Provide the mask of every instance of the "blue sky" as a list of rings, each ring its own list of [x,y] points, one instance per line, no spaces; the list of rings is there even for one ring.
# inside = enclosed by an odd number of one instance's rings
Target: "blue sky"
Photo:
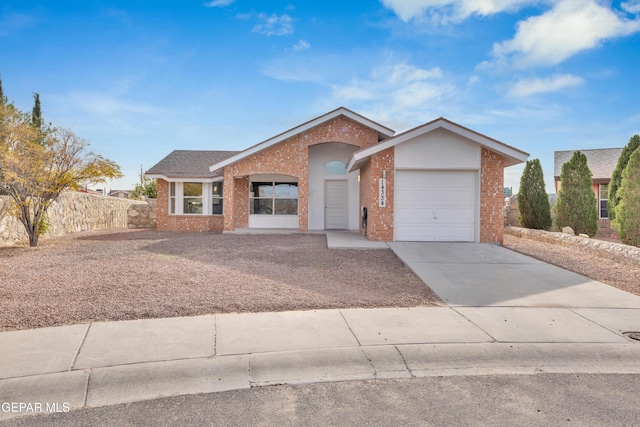
[[[0,5],[0,68],[5,94],[22,110],[32,109],[32,92],[40,92],[44,118],[56,125],[69,128],[90,142],[95,151],[120,164],[126,178],[107,185],[108,189],[132,188],[141,166],[146,170],[174,149],[241,150],[342,105],[399,132],[442,116],[527,152],[542,162],[548,192],[553,192],[553,150],[623,147],[640,126],[640,0],[617,1],[579,0],[442,0],[256,1],[234,0],[129,1],[95,0],[72,1],[4,0]],[[505,170],[505,185],[518,189],[522,164]]]

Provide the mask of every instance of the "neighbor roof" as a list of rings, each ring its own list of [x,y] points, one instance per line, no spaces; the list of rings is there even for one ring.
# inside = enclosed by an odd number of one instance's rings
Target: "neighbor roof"
[[[383,140],[394,135],[395,131],[367,118],[344,107],[340,107],[332,111],[302,124],[242,151],[233,156],[221,161],[210,163],[210,171],[218,171],[226,166],[281,142],[293,136],[301,133],[340,116],[344,116],[378,132],[378,140]]]
[[[530,154],[462,126],[445,118],[441,117],[437,119],[392,137],[372,146],[355,152],[347,168],[349,172],[360,168],[368,159],[371,155],[437,129],[444,129],[473,141],[484,147],[496,152],[504,156],[505,160],[504,166],[510,166],[521,163],[527,160]]]
[[[579,150],[587,157],[587,164],[592,174],[593,180],[610,180],[611,176],[621,154],[623,148],[607,148],[605,149],[595,149]],[[563,164],[570,160],[576,150],[570,150],[566,151],[554,151],[554,176],[556,181],[560,179]]]
[[[237,154],[239,151],[221,151],[199,150],[175,150],[144,173],[149,177],[168,179],[172,178],[176,179],[183,178],[214,178],[220,175],[209,170],[209,166],[222,161]]]

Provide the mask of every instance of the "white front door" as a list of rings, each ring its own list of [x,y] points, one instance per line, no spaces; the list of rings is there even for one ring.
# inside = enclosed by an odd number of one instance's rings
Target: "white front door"
[[[396,171],[395,190],[395,214],[394,241],[458,241],[471,242],[475,241],[476,223],[476,171]]]
[[[329,180],[325,182],[325,229],[348,229],[348,182],[345,180]]]

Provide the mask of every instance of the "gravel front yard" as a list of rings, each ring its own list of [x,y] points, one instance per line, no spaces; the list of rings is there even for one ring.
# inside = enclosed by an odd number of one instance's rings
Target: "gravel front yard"
[[[404,307],[441,305],[439,298],[389,250],[363,251],[326,249],[326,236],[309,234],[283,235],[237,235],[174,233],[150,231],[116,231],[87,233],[42,241],[40,248],[18,247],[0,248],[0,330],[24,329],[92,321],[116,320],[197,315],[212,313],[276,311],[361,307]]]
[[[504,235],[504,246],[515,251],[531,256],[535,258],[577,273],[636,295],[640,295],[640,265],[629,265],[602,258],[582,250],[578,247],[574,248],[521,238],[510,235]]]

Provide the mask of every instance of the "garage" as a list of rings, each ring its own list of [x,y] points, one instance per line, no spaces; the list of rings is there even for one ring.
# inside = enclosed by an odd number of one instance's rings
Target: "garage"
[[[477,178],[478,172],[471,170],[456,171],[400,170],[396,172],[394,241],[430,241],[453,242],[471,242],[476,241],[477,220]]]

